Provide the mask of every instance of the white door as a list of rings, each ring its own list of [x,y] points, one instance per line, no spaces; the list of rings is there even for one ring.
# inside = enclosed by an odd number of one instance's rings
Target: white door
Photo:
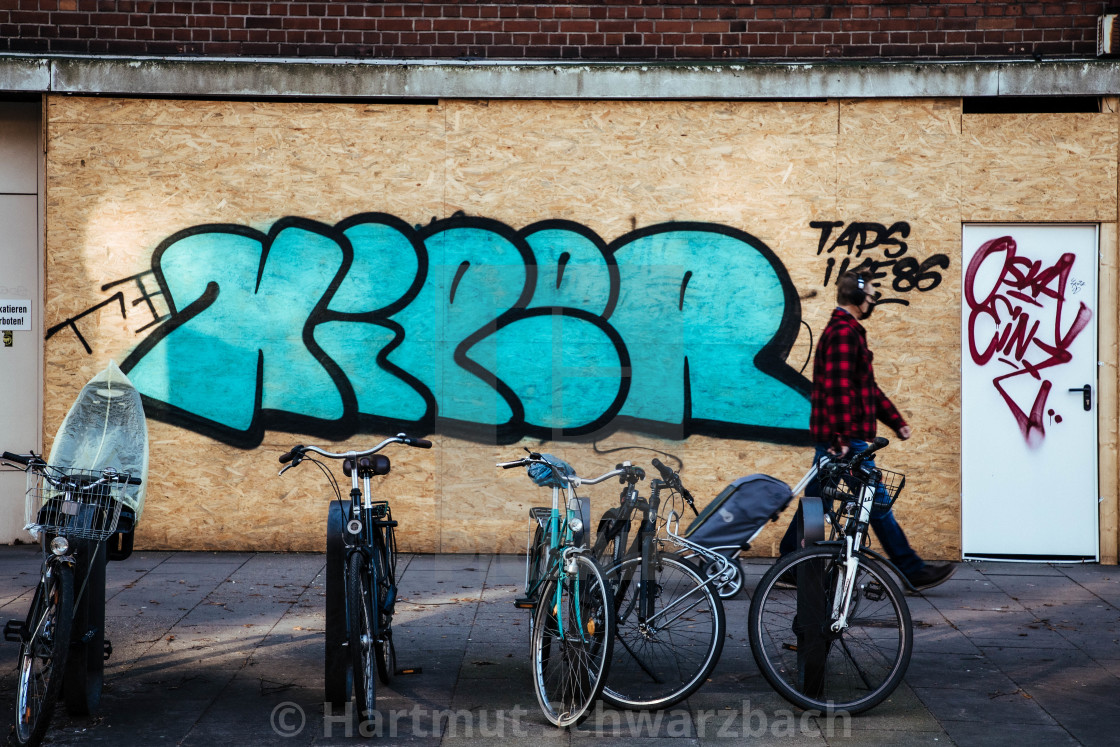
[[[984,225],[963,226],[962,378],[962,548],[965,558],[1044,560],[1098,559],[1097,360],[1097,288],[1098,228],[1094,225]]]
[[[42,339],[42,310],[40,306],[39,253],[39,168],[41,160],[38,145],[40,107],[38,103],[0,103],[0,267],[0,381],[3,404],[0,408],[0,450],[24,453],[41,445]],[[10,544],[16,539],[30,541],[29,535],[23,532],[24,518],[23,498],[25,482],[23,473],[0,471],[0,543]]]

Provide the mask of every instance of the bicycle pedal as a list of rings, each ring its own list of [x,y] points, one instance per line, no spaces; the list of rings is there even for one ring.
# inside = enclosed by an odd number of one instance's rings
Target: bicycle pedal
[[[19,620],[10,620],[5,624],[3,633],[5,641],[22,643],[26,641],[26,630],[24,622]]]
[[[886,595],[886,590],[882,585],[876,582],[873,582],[864,589],[864,597],[871,601],[881,601]]]
[[[395,672],[396,675],[417,675],[423,673],[422,667],[413,667],[409,668],[405,668],[397,669]]]
[[[113,652],[113,647],[110,641],[107,639],[103,641],[103,660],[108,662]]]
[[[524,597],[515,599],[514,604],[515,608],[520,609],[533,609],[536,605],[536,600],[531,597]]]

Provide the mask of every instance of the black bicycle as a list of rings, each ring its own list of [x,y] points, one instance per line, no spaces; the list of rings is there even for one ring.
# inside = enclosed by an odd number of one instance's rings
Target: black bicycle
[[[297,445],[279,457],[280,462],[286,464],[279,474],[306,461],[316,464],[326,477],[334,492],[335,504],[328,516],[326,603],[325,697],[330,704],[344,706],[355,698],[357,721],[368,718],[376,706],[376,686],[374,671],[383,684],[389,684],[396,673],[396,652],[392,635],[392,621],[397,593],[395,528],[399,525],[392,517],[389,501],[372,499],[371,477],[388,475],[391,466],[389,458],[377,452],[394,443],[426,449],[433,445],[429,440],[409,437],[402,433],[387,439],[369,450],[334,453],[315,446]],[[344,500],[339,485],[332,472],[312,455],[343,460],[343,473],[352,480],[348,500]]]
[[[123,560],[131,554],[134,513],[121,501],[125,485],[141,485],[141,479],[112,469],[92,471],[48,465],[39,455],[2,453],[3,465],[27,472],[26,528],[40,542],[44,556],[40,577],[26,619],[8,621],[4,627],[5,640],[20,643],[14,737],[21,746],[41,744],[60,696],[72,716],[87,716],[99,707],[105,662],[111,654],[111,644],[105,637],[105,568],[107,560]]]
[[[718,577],[704,572],[674,548],[690,546],[669,531],[668,523],[677,521],[674,511],[667,520],[659,516],[665,496],[675,504],[678,496],[691,506],[693,500],[675,472],[653,459],[662,478],[650,480],[650,497],[642,498],[636,487],[645,471],[626,463],[617,467],[623,487],[618,506],[607,511],[599,523],[593,554],[604,567],[604,574],[614,593],[616,642],[602,699],[615,707],[633,709],[663,709],[680,702],[700,688],[719,660],[726,632],[723,604],[716,590]],[[636,516],[639,522],[631,545],[626,544]]]

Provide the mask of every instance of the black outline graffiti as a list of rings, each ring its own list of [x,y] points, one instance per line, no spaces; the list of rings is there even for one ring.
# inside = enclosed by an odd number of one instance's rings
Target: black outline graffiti
[[[116,301],[119,305],[122,319],[128,319],[124,291],[118,291],[100,302],[65,320],[51,327],[45,332],[44,340],[48,340],[63,329],[70,327],[88,355],[93,353],[92,349],[78,327],[76,322]],[[170,315],[161,315],[152,301],[154,297],[165,295],[161,292],[150,293],[142,280],[153,272],[149,270],[103,284],[100,288],[103,292],[129,282],[134,282],[140,292],[140,297],[132,300],[130,306],[135,307],[142,303],[146,305],[152,316],[152,321],[134,331],[139,333],[168,319]]]
[[[838,248],[845,250],[845,256],[837,267],[836,259],[830,256],[826,263],[823,287],[834,284],[844,272],[851,270],[857,272],[870,271],[874,287],[879,288],[883,284],[877,281],[887,278],[887,268],[893,272],[891,288],[895,293],[927,292],[939,286],[942,280],[941,274],[935,270],[947,270],[951,262],[946,254],[933,254],[920,262],[912,256],[906,256],[909,248],[905,240],[910,234],[909,222],[897,221],[888,227],[880,223],[852,221],[832,243],[828,244],[834,228],[845,227],[844,221],[811,221],[809,225],[820,232],[816,254],[831,253]],[[902,298],[880,297],[878,304],[897,304],[908,306],[910,302]],[[875,259],[863,256],[866,250],[881,248],[885,259]],[[851,260],[853,253],[860,263],[853,265]]]
[[[111,304],[115,301],[119,303],[122,318],[128,319],[123,292],[118,292],[98,303],[48,329],[43,339],[48,340],[61,330],[68,327],[72,329],[87,354],[92,354],[92,349],[78,327],[77,322],[92,313]]]
[[[809,442],[805,426],[785,428],[735,424],[692,417],[689,360],[684,358],[682,423],[673,424],[619,415],[626,401],[631,381],[631,359],[624,340],[609,322],[619,300],[620,274],[614,252],[635,240],[668,232],[692,231],[725,235],[754,248],[774,269],[784,297],[784,312],[774,336],[754,357],[754,367],[808,398],[810,382],[786,362],[801,324],[801,303],[786,270],[772,250],[752,235],[724,225],[697,222],[663,223],[630,232],[607,244],[586,226],[565,220],[545,220],[517,230],[494,219],[459,215],[414,227],[387,213],[372,212],[354,215],[333,226],[294,216],[279,219],[266,233],[235,224],[201,224],[170,235],[152,253],[152,268],[171,315],[132,351],[120,367],[126,373],[174,331],[212,306],[221,290],[212,280],[200,297],[178,310],[160,266],[162,254],[175,243],[194,235],[213,232],[232,233],[260,241],[263,249],[256,277],[259,288],[272,242],[282,229],[292,227],[318,233],[336,242],[344,254],[338,271],[305,322],[301,337],[309,353],[323,366],[340,393],[344,413],[335,421],[262,408],[265,360],[258,349],[254,411],[247,430],[234,429],[175,406],[144,396],[147,415],[239,448],[256,448],[267,430],[298,432],[338,442],[359,433],[403,430],[425,434],[436,432],[469,440],[505,444],[525,438],[594,441],[621,429],[672,439],[696,435],[797,444]],[[454,228],[484,229],[505,238],[519,251],[525,266],[525,282],[516,302],[494,319],[468,335],[454,348],[453,362],[486,383],[506,402],[512,414],[507,422],[495,425],[440,418],[436,398],[417,377],[390,363],[387,356],[404,341],[405,330],[389,317],[406,307],[420,294],[430,269],[425,240],[434,234]],[[558,315],[581,319],[602,331],[615,347],[622,369],[619,389],[610,406],[594,421],[575,428],[551,428],[525,423],[524,406],[509,385],[470,358],[470,349],[481,340],[520,320],[545,315]],[[359,413],[356,391],[342,370],[314,340],[314,329],[321,324],[338,321],[372,323],[392,332],[392,340],[378,351],[375,364],[416,391],[426,405],[424,415],[411,422]],[[328,310],[330,303],[354,263],[354,249],[344,233],[351,225],[377,223],[393,228],[408,240],[417,258],[416,278],[400,297],[377,309],[351,313]],[[602,255],[611,288],[600,314],[572,307],[528,307],[537,283],[538,268],[528,240],[534,233],[554,228],[584,236]],[[469,263],[458,272],[455,284],[471,271]],[[557,282],[559,288],[566,262],[559,262]],[[681,285],[680,308],[685,304],[686,281]]]

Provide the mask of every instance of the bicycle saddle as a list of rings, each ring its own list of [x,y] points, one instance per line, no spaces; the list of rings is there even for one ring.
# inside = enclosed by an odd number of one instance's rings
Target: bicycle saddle
[[[359,476],[365,476],[365,474],[374,475],[387,475],[390,471],[391,463],[387,456],[380,454],[375,454],[367,457],[362,457],[358,459],[358,472]],[[345,476],[350,477],[354,465],[352,458],[347,458],[343,460],[343,471]]]

